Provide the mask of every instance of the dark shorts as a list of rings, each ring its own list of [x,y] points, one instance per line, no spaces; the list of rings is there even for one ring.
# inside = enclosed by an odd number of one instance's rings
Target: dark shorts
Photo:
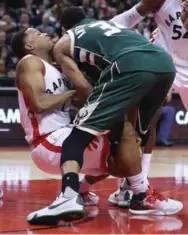
[[[98,135],[103,133],[108,130],[111,130],[115,125],[120,117],[124,117],[127,112],[136,105],[139,105],[139,120],[144,120],[144,122],[139,122],[140,133],[144,133],[148,128],[149,124],[157,109],[158,109],[165,98],[173,82],[175,76],[175,72],[169,73],[156,73],[143,71],[139,72],[119,73],[115,67],[115,65],[113,69],[113,65],[107,69],[103,71],[101,78],[100,77],[101,84],[94,88],[93,93],[89,97],[85,105],[78,113],[76,117],[74,122],[79,128],[89,132],[93,134]]]

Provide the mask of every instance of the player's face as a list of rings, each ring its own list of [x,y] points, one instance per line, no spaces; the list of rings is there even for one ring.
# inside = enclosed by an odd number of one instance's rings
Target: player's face
[[[38,30],[32,28],[28,28],[26,31],[26,35],[25,44],[28,50],[36,50],[34,51],[41,50],[45,50],[50,51],[52,48],[54,44],[52,40],[47,34],[43,33],[42,33]]]

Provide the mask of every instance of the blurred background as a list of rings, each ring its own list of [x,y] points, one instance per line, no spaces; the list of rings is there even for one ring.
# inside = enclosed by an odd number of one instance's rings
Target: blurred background
[[[124,11],[129,9],[139,1],[137,0],[24,0],[4,0],[4,2],[1,0],[0,3],[0,145],[3,146],[16,145],[20,146],[25,145],[24,134],[20,124],[19,111],[17,99],[17,92],[15,86],[15,71],[17,62],[17,58],[11,53],[10,46],[10,41],[15,32],[26,27],[34,27],[43,32],[50,34],[53,39],[55,40],[61,36],[61,28],[58,20],[59,18],[59,10],[68,6],[74,5],[82,7],[88,18],[93,18],[107,20]],[[161,115],[158,123],[157,140],[157,145],[164,146],[170,146],[174,144],[188,144],[188,115],[182,104],[178,94],[175,91],[167,97],[164,106],[161,110]],[[149,39],[153,30],[157,27],[151,14],[135,27],[135,30]]]

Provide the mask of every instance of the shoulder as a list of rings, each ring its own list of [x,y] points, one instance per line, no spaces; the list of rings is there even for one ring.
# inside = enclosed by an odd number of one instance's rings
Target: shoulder
[[[39,76],[43,77],[45,72],[45,67],[41,59],[36,56],[32,55],[28,55],[30,56],[26,56],[20,60],[17,66],[16,71],[16,85],[19,90],[22,90],[23,88],[23,83],[25,87],[25,84],[27,84],[29,80],[30,81],[34,79]]]
[[[31,55],[27,55],[29,56],[26,56],[19,61],[16,69],[17,72],[27,70],[41,70],[39,69],[43,70],[44,66],[44,65],[41,59],[40,60],[37,56]]]
[[[70,41],[70,37],[68,32],[66,33],[58,40],[54,46],[54,49],[58,48],[62,48],[66,46],[68,42],[69,44]]]

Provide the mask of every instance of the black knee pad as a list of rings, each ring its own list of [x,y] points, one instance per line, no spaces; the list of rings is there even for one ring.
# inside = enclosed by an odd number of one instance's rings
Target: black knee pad
[[[74,127],[71,133],[64,142],[62,146],[62,153],[60,162],[60,166],[66,162],[67,161],[77,161],[80,167],[81,168],[83,164],[83,155],[86,148],[89,144],[94,138],[95,136],[87,132],[85,132]]]

